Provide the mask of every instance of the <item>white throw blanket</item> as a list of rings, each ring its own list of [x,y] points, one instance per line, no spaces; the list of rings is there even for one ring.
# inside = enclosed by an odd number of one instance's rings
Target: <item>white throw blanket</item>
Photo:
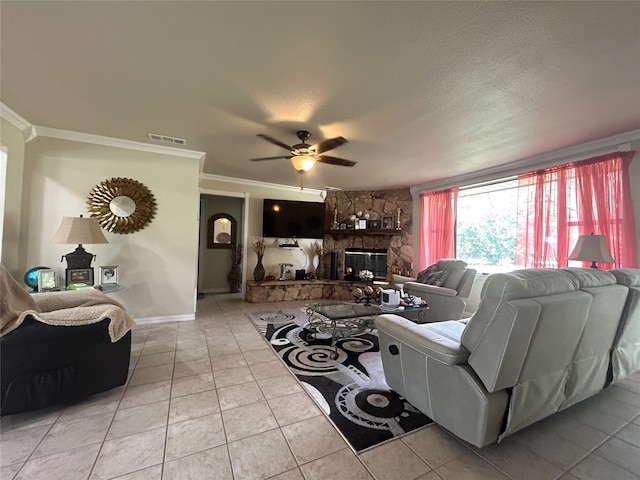
[[[134,320],[127,314],[122,305],[96,289],[88,288],[72,291],[39,293],[31,295],[10,275],[4,266],[0,263],[0,336],[4,336],[20,326],[28,315],[43,323],[56,326],[72,326],[94,324],[110,318],[109,331],[111,341],[116,342],[126,334],[135,324]]]

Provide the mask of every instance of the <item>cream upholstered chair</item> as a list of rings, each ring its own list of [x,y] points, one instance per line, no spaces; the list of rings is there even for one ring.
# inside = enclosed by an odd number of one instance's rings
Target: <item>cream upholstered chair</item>
[[[470,294],[475,279],[476,269],[467,268],[467,263],[457,259],[441,259],[436,264],[431,266],[427,271],[431,270],[431,274],[427,273],[424,278],[416,278],[397,275],[392,275],[391,286],[397,289],[401,289],[407,294],[418,296],[425,300],[429,306],[428,310],[421,315],[421,321],[428,322],[451,320],[458,320],[462,317],[466,304],[465,300]],[[418,280],[433,280],[432,284],[424,283]]]

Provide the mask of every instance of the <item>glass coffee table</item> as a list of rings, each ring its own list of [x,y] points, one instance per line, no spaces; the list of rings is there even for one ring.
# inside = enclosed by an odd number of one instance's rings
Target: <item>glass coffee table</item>
[[[350,302],[335,302],[337,303],[305,304],[308,322],[304,327],[310,336],[309,341],[318,333],[331,334],[331,346],[333,350],[330,358],[334,359],[338,357],[337,346],[338,339],[360,334],[375,328],[375,317],[382,314],[391,313],[403,315],[409,312],[417,312],[428,309],[428,305],[424,304],[415,306],[390,307],[373,304],[361,304]]]

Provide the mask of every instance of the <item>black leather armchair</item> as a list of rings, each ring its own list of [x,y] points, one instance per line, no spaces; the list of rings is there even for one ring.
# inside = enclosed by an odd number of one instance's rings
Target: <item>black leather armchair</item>
[[[0,415],[9,415],[61,403],[69,403],[123,384],[127,381],[131,346],[131,329],[135,323],[119,303],[94,289],[87,289],[71,292],[54,292],[29,295],[0,262]]]
[[[91,325],[63,326],[47,325],[28,316],[19,327],[0,338],[0,373],[1,395],[0,415],[9,415],[61,403],[69,403],[123,384],[127,381],[131,344],[131,330],[113,344],[108,331],[109,319]]]

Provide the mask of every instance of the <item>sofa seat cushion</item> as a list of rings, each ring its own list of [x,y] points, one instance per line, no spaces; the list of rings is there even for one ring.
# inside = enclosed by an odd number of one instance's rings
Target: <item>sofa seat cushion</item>
[[[470,352],[462,346],[460,341],[465,324],[458,321],[449,321],[424,324],[417,324],[397,315],[387,314],[376,317],[376,326],[387,334],[423,354],[436,359],[445,364],[453,365],[466,363]]]

